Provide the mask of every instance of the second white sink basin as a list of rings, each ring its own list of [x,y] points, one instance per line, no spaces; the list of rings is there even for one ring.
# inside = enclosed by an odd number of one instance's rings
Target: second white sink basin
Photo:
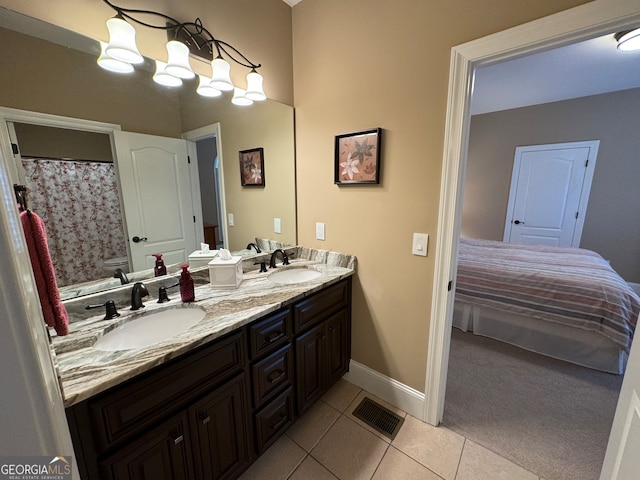
[[[114,351],[144,348],[174,337],[194,326],[204,318],[205,312],[201,307],[185,307],[183,308],[170,308],[153,312],[146,312],[137,318],[127,321],[100,337],[94,345],[95,349],[106,351]]]
[[[268,277],[268,281],[283,284],[291,284],[300,283],[316,279],[322,275],[322,272],[307,268],[290,268],[281,270],[271,273]]]

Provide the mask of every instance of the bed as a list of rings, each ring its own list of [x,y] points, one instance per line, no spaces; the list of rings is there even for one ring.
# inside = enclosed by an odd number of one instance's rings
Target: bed
[[[459,329],[503,341],[535,352],[595,369],[617,374],[624,372],[640,309],[640,298],[600,255],[587,249],[507,244],[495,241],[460,238],[453,325]]]

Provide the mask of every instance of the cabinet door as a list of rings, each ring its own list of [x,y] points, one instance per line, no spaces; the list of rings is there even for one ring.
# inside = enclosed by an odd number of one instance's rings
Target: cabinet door
[[[323,323],[310,330],[296,339],[296,363],[297,397],[298,415],[302,414],[309,407],[325,392],[325,381],[326,373],[324,347],[325,325]]]
[[[327,378],[325,386],[327,390],[344,375],[348,369],[349,354],[348,353],[348,343],[349,338],[348,331],[348,311],[345,308],[330,317],[326,322],[326,346],[327,364],[326,369]]]
[[[191,459],[186,412],[165,422],[142,437],[121,449],[116,453],[101,463],[101,469],[104,477],[113,480],[187,480],[193,477],[190,472]]]
[[[249,436],[247,430],[249,425],[247,402],[247,386],[246,375],[243,373],[194,404],[189,410],[190,419],[194,436],[194,453],[197,477],[203,480],[217,480],[235,477],[248,466],[249,462],[248,440]]]

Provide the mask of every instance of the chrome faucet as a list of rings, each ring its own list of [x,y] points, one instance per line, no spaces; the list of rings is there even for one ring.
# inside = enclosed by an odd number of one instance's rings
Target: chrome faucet
[[[142,298],[149,295],[149,292],[146,286],[141,282],[137,282],[132,286],[131,297],[131,310],[137,310],[144,307],[142,300]]]
[[[272,252],[270,259],[270,263],[269,267],[272,268],[276,268],[276,264],[277,254],[280,253],[282,257],[283,263],[283,265],[289,265],[289,261],[287,253],[283,250],[281,249],[277,249]]]
[[[261,249],[260,249],[256,243],[249,243],[246,248],[248,250],[249,250],[253,247],[255,249],[256,253],[262,253]]]

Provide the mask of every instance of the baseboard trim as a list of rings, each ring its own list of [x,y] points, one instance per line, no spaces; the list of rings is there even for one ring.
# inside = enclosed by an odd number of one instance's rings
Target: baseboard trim
[[[380,373],[356,361],[350,360],[350,371],[343,377],[348,381],[369,392],[389,403],[419,419],[423,420],[425,396],[424,393],[418,391],[410,387]]]

